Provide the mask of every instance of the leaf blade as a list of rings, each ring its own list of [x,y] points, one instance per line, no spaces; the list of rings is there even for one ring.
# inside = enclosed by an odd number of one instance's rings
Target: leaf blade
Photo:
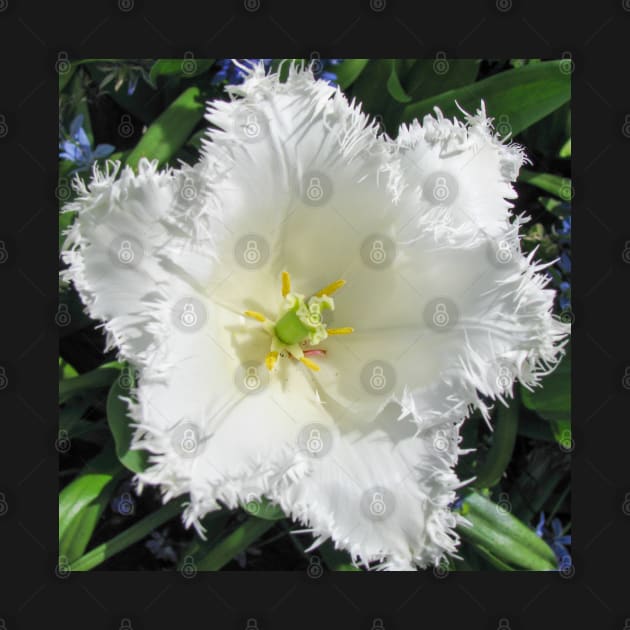
[[[346,59],[336,68],[337,82],[342,91],[349,88],[358,78],[365,68],[369,61],[369,59]]]
[[[148,460],[148,452],[130,449],[134,433],[128,413],[128,405],[121,397],[128,396],[129,392],[121,386],[120,380],[116,380],[112,385],[109,392],[106,405],[107,413],[107,421],[114,439],[116,454],[120,462],[129,470],[136,473],[145,470]]]
[[[404,123],[432,112],[434,107],[438,106],[447,117],[459,113],[455,100],[464,110],[472,112],[479,108],[481,101],[485,101],[488,114],[500,121],[505,116],[512,130],[512,136],[517,134],[560,107],[570,99],[570,78],[561,72],[561,61],[547,61],[505,71],[472,84],[445,92],[439,95],[408,105],[401,116]]]
[[[542,386],[532,391],[521,386],[522,401],[525,407],[534,411],[541,417],[547,420],[560,421],[570,421],[571,415],[571,348],[569,344],[564,356],[554,371],[543,379]]]
[[[136,169],[141,158],[158,161],[158,165],[161,166],[168,162],[186,142],[203,115],[204,107],[199,87],[193,86],[184,91],[151,125],[127,158],[126,164]]]
[[[472,526],[459,525],[457,530],[463,538],[478,548],[482,548],[503,563],[520,569],[537,570],[557,570],[557,562],[553,550],[526,525],[505,509],[478,493],[472,492],[464,499],[462,513]]]
[[[59,496],[59,554],[66,557],[70,563],[84,553],[98,521],[109,501],[123,470],[112,451],[105,451],[89,462],[82,473],[62,490]]]

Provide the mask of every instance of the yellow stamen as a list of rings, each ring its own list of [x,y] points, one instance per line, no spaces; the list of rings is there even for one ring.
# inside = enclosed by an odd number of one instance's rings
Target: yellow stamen
[[[260,322],[265,322],[266,320],[265,316],[258,312],[254,311],[246,310],[245,312],[244,310],[244,315]]]
[[[314,371],[319,371],[320,369],[319,365],[305,357],[301,357],[303,358],[299,359],[301,363],[302,363],[310,369]]]
[[[265,359],[265,364],[268,370],[271,371],[275,365],[278,359],[278,352],[274,351],[270,351],[267,355]]]
[[[285,297],[290,292],[291,288],[291,279],[289,273],[283,270],[282,275],[282,296]]]
[[[345,335],[350,334],[354,332],[354,328],[350,327],[344,327],[340,328],[328,328],[326,332],[330,335]]]
[[[318,297],[322,297],[324,294],[329,296],[333,294],[341,288],[346,284],[346,280],[339,279],[316,293],[315,296]]]

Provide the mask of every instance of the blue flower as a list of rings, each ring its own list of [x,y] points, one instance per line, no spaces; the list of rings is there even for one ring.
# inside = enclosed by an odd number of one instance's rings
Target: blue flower
[[[562,251],[558,264],[560,268],[563,273],[567,274],[571,273],[571,259],[567,251]]]
[[[230,84],[237,84],[242,83],[245,77],[245,71],[233,62],[236,61],[245,66],[252,66],[262,61],[267,71],[271,65],[273,59],[240,59],[236,60],[228,59],[221,59],[217,61],[218,68],[211,82],[217,84],[224,81]],[[334,69],[343,59],[325,59],[316,64],[314,74],[316,78],[326,81],[332,85],[336,84],[337,77]]]
[[[77,166],[70,173],[74,173],[87,170],[95,160],[107,157],[113,153],[115,147],[108,144],[100,144],[93,151],[90,142],[83,127],[83,115],[79,114],[73,120],[70,126],[70,135],[66,138],[61,138],[59,144],[60,158],[73,162]]]
[[[237,84],[242,83],[245,77],[245,72],[242,68],[235,64],[233,59],[221,59],[216,63],[219,67],[212,80],[212,83],[216,84],[224,81],[230,84]],[[273,59],[238,59],[239,63],[246,66],[251,66],[255,65],[259,62],[263,62],[266,71],[270,66]]]
[[[315,78],[323,80],[334,86],[336,85],[337,77],[334,67],[340,64],[343,59],[324,59],[318,64],[314,73]]]
[[[551,530],[545,528],[545,513],[541,512],[539,521],[536,530],[536,534],[547,542],[554,552],[558,561],[559,568],[571,566],[571,556],[566,546],[571,545],[572,539],[571,535],[563,534],[563,527],[559,518],[552,519],[551,524]]]
[[[153,531],[151,534],[151,539],[146,542],[145,546],[157,559],[169,562],[173,564],[177,563],[177,555],[165,534],[158,531]]]
[[[130,97],[134,93],[138,84],[140,76],[140,73],[132,73],[129,78],[128,81],[127,93]]]

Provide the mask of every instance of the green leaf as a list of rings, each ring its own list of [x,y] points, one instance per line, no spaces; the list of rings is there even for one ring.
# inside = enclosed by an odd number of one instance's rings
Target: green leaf
[[[149,124],[157,115],[162,104],[159,98],[156,98],[156,92],[146,81],[140,80],[137,85],[133,94],[128,94],[126,89],[115,90],[112,86],[106,90],[108,94],[124,112],[127,112],[145,124]],[[83,66],[96,84],[101,84],[107,75],[106,71],[102,68],[102,62],[116,62],[120,60],[86,60]]]
[[[521,168],[519,176],[519,180],[552,194],[564,201],[571,201],[573,194],[571,179],[547,173],[536,173],[527,169]]]
[[[523,132],[520,139],[527,148],[530,155],[537,154],[552,157],[556,156],[565,142],[571,135],[571,115],[570,102],[565,104]]]
[[[545,209],[556,217],[561,218],[565,218],[571,214],[571,206],[567,203],[562,201],[555,197],[550,197],[542,196],[537,199]]]
[[[496,559],[503,565],[508,565],[517,569],[535,570],[540,571],[557,569],[557,562],[553,551],[535,532],[505,509],[478,493],[472,492],[463,500],[462,513],[472,526],[460,525],[458,531],[464,539],[471,543],[476,549],[485,551]]]
[[[96,369],[73,378],[65,379],[59,382],[59,401],[62,403],[79,394],[83,394],[87,391],[95,389],[109,387],[114,380],[120,375],[120,368],[107,364]]]
[[[514,136],[569,101],[570,97],[570,78],[560,70],[562,61],[558,60],[528,65],[505,71],[472,84],[445,92],[439,95],[409,105],[404,109],[402,120],[406,122],[422,117],[438,106],[447,117],[460,114],[455,101],[465,110],[472,113],[479,108],[481,100],[485,100],[487,113],[500,123],[504,121],[510,125]]]
[[[531,522],[535,515],[540,511],[559,484],[566,480],[568,472],[566,466],[560,465],[558,459],[550,457],[548,449],[542,448],[530,451],[524,468],[520,471],[514,482],[515,491],[510,497],[513,514],[526,522]],[[551,430],[549,430],[552,442]]]
[[[319,547],[318,550],[321,554],[325,564],[331,571],[357,572],[362,570],[352,564],[350,556],[347,552],[336,549],[335,548],[330,540],[328,540]]]
[[[123,471],[112,450],[103,452],[88,463],[83,472],[59,493],[59,556],[65,556],[70,563],[84,553],[98,521],[109,500]]]
[[[568,451],[572,448],[572,437],[571,424],[569,420],[551,420],[550,422],[555,440],[564,449]]]
[[[571,158],[571,138],[569,138],[564,144],[561,148],[559,152],[559,157],[562,158]]]
[[[515,400],[509,407],[498,405],[497,418],[492,437],[492,444],[484,460],[476,470],[476,478],[473,483],[476,488],[491,488],[499,483],[511,459],[517,435],[519,422],[518,413],[518,404]]]
[[[245,550],[274,525],[274,521],[266,520],[253,517],[249,517],[246,521],[219,543],[198,561],[197,569],[205,571],[217,571],[224,567],[228,562],[241,552]]]
[[[516,570],[513,567],[499,559],[482,545],[478,544],[472,548],[485,560],[493,567],[500,571],[512,571]]]
[[[346,59],[340,63],[336,70],[337,82],[340,88],[344,90],[351,86],[358,78],[365,68],[369,61],[369,59]]]
[[[271,72],[278,74],[280,84],[281,83],[285,83],[288,78],[290,69],[291,67],[295,67],[299,68],[304,67],[308,67],[311,61],[311,58],[282,58],[280,59],[274,59],[271,64]]]
[[[59,357],[58,361],[60,370],[59,371],[59,376],[60,380],[77,377],[79,375],[73,365]]]
[[[116,380],[112,385],[107,398],[107,420],[115,442],[116,453],[121,463],[128,469],[134,472],[142,472],[146,467],[148,459],[148,452],[130,449],[133,433],[133,429],[131,425],[131,420],[128,415],[128,405],[120,396],[129,397],[129,390],[122,387],[120,380]]]
[[[408,100],[399,77],[403,77],[406,71],[406,64],[404,60],[384,59],[377,59],[369,62],[351,88],[349,95],[356,98],[361,102],[363,110],[376,118],[387,132],[392,136],[396,133],[402,111],[405,104],[396,99]]]
[[[76,435],[75,431],[84,414],[90,406],[90,401],[80,398],[69,402],[59,411],[59,430],[67,433],[70,438],[74,437]]]
[[[163,112],[147,130],[144,135],[127,158],[127,164],[136,169],[140,158],[145,157],[150,160],[157,159],[160,166],[168,162],[185,143],[202,117],[204,109],[204,105],[199,87],[190,87],[185,91]]]
[[[532,439],[547,442],[553,442],[554,438],[552,432],[549,422],[543,420],[535,414],[524,409],[520,417],[518,431],[519,435]]]
[[[194,59],[158,59],[151,68],[149,76],[152,82],[156,84],[159,77],[174,77],[193,78],[207,72],[213,66],[215,59]]]
[[[396,60],[392,60],[391,71],[386,85],[390,96],[400,103],[409,103],[413,98],[407,94],[400,81],[397,70],[397,65]]]
[[[521,386],[521,393],[523,404],[529,409],[535,411],[538,415],[547,420],[570,422],[571,416],[571,348],[569,344],[565,355],[553,372],[544,378],[541,386],[532,392]]]
[[[479,68],[479,61],[471,59],[440,60],[436,59],[418,59],[402,83],[406,86],[406,91],[416,102],[470,84],[475,81]]]
[[[273,503],[263,496],[259,499],[253,497],[242,505],[243,509],[252,516],[267,520],[279,520],[285,517],[285,515],[279,505]]]
[[[191,564],[196,566],[199,558],[207,553],[207,550],[211,548],[222,538],[229,521],[235,511],[225,510],[212,512],[204,517],[201,524],[203,528],[205,539],[195,536],[183,550],[180,555],[180,560],[177,568],[180,570],[186,566]]]
[[[59,90],[59,94],[63,91],[73,77],[78,65],[76,62],[69,62],[69,68],[67,72],[61,73],[60,72],[58,82]]]
[[[388,104],[391,102],[386,86],[391,73],[391,65],[393,60],[389,59],[371,60],[361,73],[352,87],[352,96],[355,96],[361,101],[364,111],[373,115],[380,115],[382,118]]]
[[[207,129],[201,129],[196,132],[190,137],[185,146],[193,149],[194,151],[199,152],[202,146],[202,140],[206,137],[207,133]]]
[[[121,533],[108,541],[96,547],[75,561],[70,563],[70,571],[87,571],[92,569],[118,553],[146,537],[154,530],[181,513],[185,499],[175,499],[166,504],[159,509],[137,522]]]

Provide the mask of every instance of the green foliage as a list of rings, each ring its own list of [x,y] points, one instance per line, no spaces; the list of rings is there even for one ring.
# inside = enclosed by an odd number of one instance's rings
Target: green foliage
[[[121,463],[132,472],[142,472],[146,467],[148,456],[147,451],[132,450],[131,445],[133,434],[132,422],[128,414],[128,405],[125,399],[130,397],[129,388],[123,388],[118,378],[112,385],[107,398],[107,419],[115,445],[116,454]]]
[[[185,143],[203,116],[204,104],[199,87],[190,87],[179,96],[155,121],[148,129],[126,160],[127,165],[136,168],[140,159],[144,157],[150,160],[156,159],[161,166],[173,158],[176,153]]]
[[[561,71],[561,61],[551,61],[537,64],[533,64],[505,71],[482,80],[426,99],[420,102],[408,105],[403,112],[402,120],[406,122],[429,113],[437,106],[447,117],[457,115],[458,111],[457,103],[464,110],[472,113],[478,108],[481,101],[485,101],[487,113],[499,121],[506,121],[514,136],[551,113],[570,99],[570,78]]]
[[[198,560],[197,569],[204,571],[216,571],[222,568],[238,554],[243,552],[273,526],[273,521],[253,517],[249,517],[243,524],[216,545]]]
[[[199,61],[191,59],[159,59],[152,65],[149,76],[155,86],[161,78],[192,78],[208,72],[214,63],[215,59],[204,59]]]
[[[571,413],[571,350],[569,346],[558,367],[548,376],[544,379],[543,386],[532,391],[521,388],[523,403],[527,408],[535,411],[538,415],[546,420],[564,422],[570,421]]]
[[[353,84],[367,65],[369,61],[368,59],[347,59],[342,62],[339,67],[337,73],[337,82],[340,87],[345,90]]]
[[[446,116],[462,115],[457,106],[473,114],[483,100],[496,125],[523,145],[534,164],[520,173],[518,211],[535,216],[522,241],[526,251],[538,246],[537,257],[552,262],[566,246],[557,238],[560,225],[571,213],[572,186],[570,168],[571,146],[570,76],[561,61],[450,59],[440,55],[434,59],[345,59],[335,68],[338,84],[350,99],[356,98],[393,138],[400,124],[419,119],[439,107]],[[532,525],[539,512],[568,512],[569,476],[566,458],[571,449],[570,346],[560,365],[533,392],[518,386],[507,407],[497,402],[492,414],[493,432],[476,413],[462,427],[463,447],[477,450],[461,458],[458,470],[461,479],[474,479],[464,494],[459,511],[473,526],[460,525],[462,559],[449,562],[452,570],[555,570],[558,562],[549,546],[534,533]],[[102,352],[101,331],[96,331],[73,293],[61,286],[60,301],[69,306],[72,324],[61,330],[61,358],[59,368],[60,431],[70,439],[82,462],[61,457],[64,486],[59,495],[59,551],[76,571],[93,570],[123,551],[129,553],[160,527],[176,527],[186,498],[179,498],[164,505],[155,496],[139,509],[143,513],[130,525],[117,523],[107,509],[119,483],[146,468],[149,453],[130,449],[133,427],[124,398],[130,398],[133,382],[122,383],[128,368]],[[86,60],[68,63],[68,71],[59,75],[60,117],[64,130],[81,113],[89,142],[114,144],[117,150],[110,158],[136,168],[141,158],[155,159],[162,166],[197,158],[205,128],[202,121],[206,99],[226,97],[213,80],[217,66],[214,59]],[[304,564],[307,560],[299,541],[287,534],[292,526],[279,507],[264,498],[245,502],[239,510],[220,509],[203,518],[206,540],[177,530],[178,567],[184,571],[190,562],[197,570],[221,570],[254,545],[270,545],[277,539]],[[329,540],[318,550],[330,571],[357,571],[346,553],[336,550]],[[61,204],[74,196],[70,186],[75,164],[60,161],[58,194]],[[74,219],[73,212],[59,215],[59,244]],[[285,79],[290,65],[275,59],[272,65]],[[130,122],[133,133],[122,135],[117,131],[122,121]],[[550,272],[557,287],[563,275],[553,267]],[[509,509],[505,509],[503,495],[510,495]],[[89,170],[75,175],[86,180]],[[258,542],[269,531],[268,541]]]
[[[492,436],[492,443],[484,458],[475,470],[474,486],[480,488],[492,488],[499,483],[512,457],[518,429],[518,405],[512,405],[508,407],[500,405],[497,412],[497,418]]]
[[[88,463],[80,474],[68,485],[63,489],[59,496],[59,556],[65,556],[70,563],[83,554],[98,522],[114,491],[117,479],[121,476],[122,468],[111,450],[106,448],[104,451]]]
[[[473,492],[466,496],[461,509],[462,514],[473,526],[462,525],[457,528],[463,538],[475,546],[488,560],[495,561],[501,570],[530,570],[539,571],[554,570],[558,567],[555,555],[551,548],[528,527],[510,513],[509,506],[494,503],[481,494]]]

